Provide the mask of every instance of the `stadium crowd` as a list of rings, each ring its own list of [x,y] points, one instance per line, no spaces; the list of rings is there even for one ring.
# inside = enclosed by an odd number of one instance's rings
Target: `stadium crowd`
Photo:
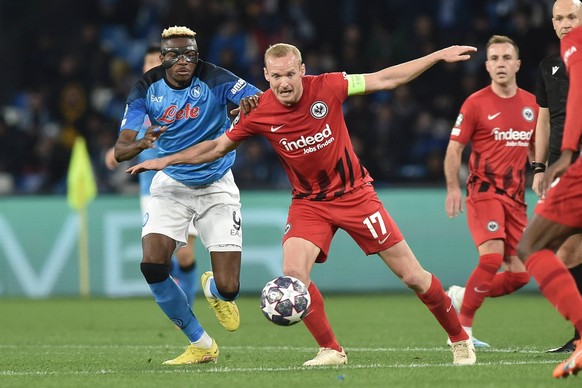
[[[340,69],[352,74],[381,68],[415,58],[452,44],[472,45],[479,48],[479,53],[468,62],[437,65],[416,80],[393,91],[352,98],[345,103],[345,116],[357,152],[379,187],[398,184],[440,184],[444,182],[443,161],[452,125],[465,98],[490,81],[484,66],[485,44],[492,34],[505,34],[517,42],[522,63],[518,78],[521,87],[533,93],[538,63],[549,53],[559,51],[559,44],[551,33],[551,0],[436,0],[432,1],[380,0],[362,2],[355,0],[91,0],[87,1],[61,0],[41,1],[0,2],[0,46],[5,55],[0,71],[6,75],[0,95],[0,195],[66,193],[66,176],[72,144],[77,133],[86,138],[101,193],[137,192],[137,182],[121,168],[112,172],[103,166],[104,153],[115,143],[127,93],[141,73],[141,62],[147,45],[158,40],[161,29],[175,25],[189,25],[196,30],[201,59],[215,63],[243,77],[264,90],[269,86],[263,78],[263,53],[270,44],[284,41],[302,47],[308,75]],[[289,184],[274,154],[261,139],[251,139],[239,148],[233,171],[240,189],[288,188]]]

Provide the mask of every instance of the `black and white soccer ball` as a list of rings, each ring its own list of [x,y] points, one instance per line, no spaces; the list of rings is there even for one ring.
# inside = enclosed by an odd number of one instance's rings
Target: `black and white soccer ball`
[[[293,325],[299,322],[304,318],[308,311],[311,301],[310,295],[305,284],[298,279],[290,276],[280,276],[268,282],[262,290],[260,300],[260,306],[263,313],[267,319],[276,324],[282,326],[288,326]]]

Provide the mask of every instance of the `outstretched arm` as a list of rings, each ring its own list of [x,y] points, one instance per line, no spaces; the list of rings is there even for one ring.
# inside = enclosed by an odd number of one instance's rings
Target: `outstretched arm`
[[[365,89],[364,93],[371,93],[383,90],[388,90],[393,89],[414,79],[427,70],[439,61],[452,62],[464,61],[470,58],[470,53],[476,52],[478,48],[471,46],[459,46],[455,45],[439,50],[420,58],[407,62],[389,67],[374,73],[364,74],[365,82]]]
[[[240,144],[231,141],[224,133],[219,138],[202,142],[171,155],[166,156],[161,158],[151,159],[138,164],[127,169],[126,172],[134,175],[147,170],[161,170],[169,165],[182,164],[199,164],[213,161],[225,155],[236,148]]]

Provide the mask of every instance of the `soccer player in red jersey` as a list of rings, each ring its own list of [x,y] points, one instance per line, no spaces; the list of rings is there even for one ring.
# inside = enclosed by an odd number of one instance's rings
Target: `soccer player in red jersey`
[[[546,56],[539,65],[538,79],[536,85],[536,97],[540,110],[536,127],[535,160],[532,164],[534,173],[532,188],[537,195],[541,196],[540,185],[545,174],[546,166],[550,166],[560,157],[566,109],[566,104],[569,82],[565,67],[559,52]],[[556,0],[552,9],[552,22],[556,35],[561,39],[579,25],[582,19],[579,15],[581,12],[582,4],[581,0]],[[582,295],[582,234],[576,234],[567,239],[555,253],[564,263],[575,280],[578,290]],[[547,350],[551,353],[572,353],[575,348],[574,342],[580,338],[580,334],[576,329],[573,338],[561,346]],[[576,158],[579,153],[575,153]]]
[[[452,131],[444,162],[447,189],[446,202],[446,213],[450,218],[457,217],[463,210],[459,174],[464,147],[470,142],[472,146],[467,183],[466,209],[468,226],[479,254],[478,264],[469,277],[465,287],[451,286],[448,293],[459,312],[460,323],[471,336],[475,314],[487,296],[496,297],[512,293],[528,283],[529,277],[522,262],[518,259],[516,247],[527,222],[525,195],[526,166],[529,160],[533,160],[533,140],[538,108],[534,95],[518,87],[516,80],[516,74],[520,68],[519,51],[514,41],[505,36],[494,35],[487,43],[486,67],[491,79],[491,84],[468,97],[462,106]],[[488,344],[473,338],[475,347],[488,347]]]
[[[570,321],[578,331],[582,333],[582,297],[578,291],[574,280],[563,263],[556,255],[556,251],[568,237],[582,232],[582,158],[578,158],[572,165],[572,155],[579,150],[582,137],[582,117],[578,111],[582,103],[582,28],[578,27],[561,39],[561,53],[569,75],[570,86],[566,106],[566,117],[560,158],[547,170],[541,185],[542,195],[518,245],[518,253],[532,277],[536,280],[543,295],[552,303],[562,316]],[[574,351],[570,357],[555,368],[553,376],[558,378],[576,374],[582,369],[582,342],[578,340]]]
[[[319,353],[303,365],[310,366],[347,364],[347,356],[334,334],[325,313],[323,297],[310,277],[313,264],[325,262],[333,236],[339,228],[344,229],[358,244],[366,254],[378,254],[386,264],[409,288],[413,289],[445,330],[453,344],[454,365],[470,365],[476,362],[475,352],[468,335],[462,328],[450,300],[436,277],[423,269],[392,219],[378,198],[372,185],[373,180],[354,152],[342,111],[342,103],[348,96],[392,89],[415,78],[439,61],[454,62],[465,60],[477,49],[470,46],[452,46],[411,61],[368,74],[348,75],[344,73],[328,73],[317,76],[307,76],[300,52],[295,46],[281,43],[271,46],[265,53],[264,75],[271,88],[260,97],[258,106],[247,115],[240,115],[226,134],[170,156],[145,162],[126,170],[131,173],[163,168],[170,164],[190,163],[195,164],[219,158],[237,147],[240,142],[254,135],[264,136],[276,151],[287,173],[292,186],[292,200],[283,237],[283,273],[297,278],[307,284],[312,300],[309,312],[304,319],[305,324],[320,347]]]

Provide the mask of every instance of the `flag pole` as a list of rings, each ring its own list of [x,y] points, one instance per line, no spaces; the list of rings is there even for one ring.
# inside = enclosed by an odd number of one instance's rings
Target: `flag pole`
[[[72,150],[67,179],[67,197],[69,205],[78,212],[78,246],[79,288],[81,297],[85,298],[89,296],[90,292],[89,241],[88,226],[88,216],[87,205],[94,199],[97,194],[97,188],[92,169],[91,162],[84,138],[81,136],[77,136]]]
[[[80,295],[84,298],[88,298],[90,293],[90,274],[89,267],[88,224],[87,206],[82,206],[79,210],[79,277]]]

